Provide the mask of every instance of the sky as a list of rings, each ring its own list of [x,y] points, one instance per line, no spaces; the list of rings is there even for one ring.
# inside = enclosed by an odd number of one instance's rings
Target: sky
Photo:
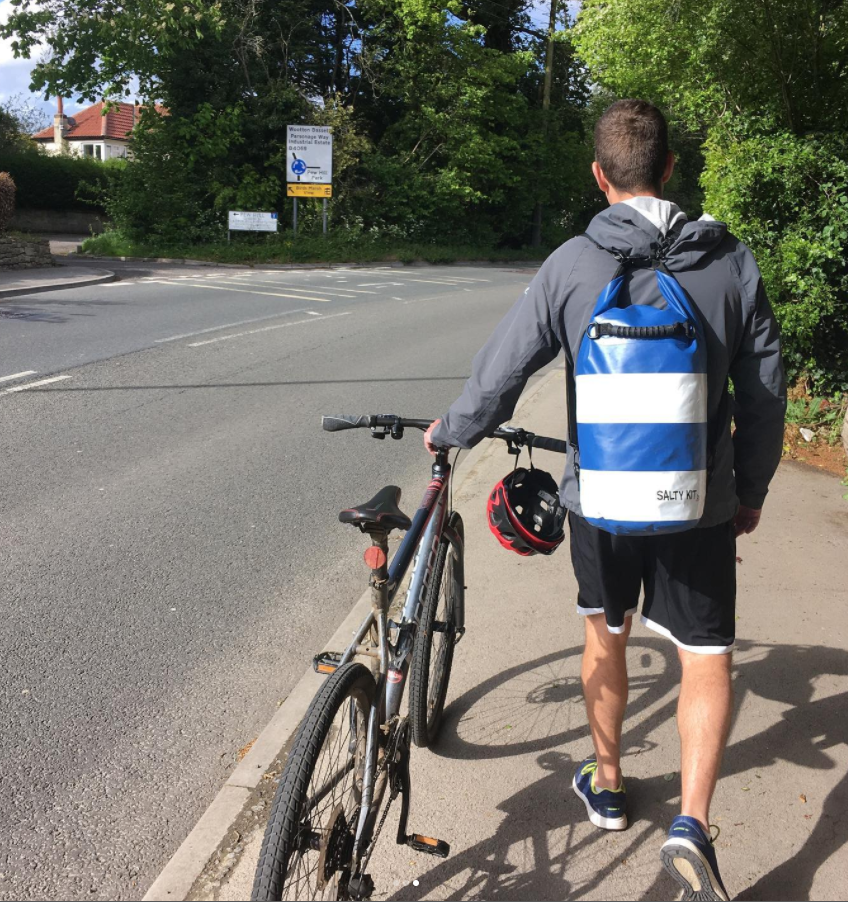
[[[29,87],[31,70],[37,61],[37,54],[32,60],[15,59],[11,46],[11,40],[0,40],[0,105],[13,96],[19,95],[33,106],[44,110],[44,126],[49,125],[55,112],[55,100],[45,101],[42,95],[31,93]],[[8,0],[0,0],[0,24],[7,21],[11,11],[11,6]],[[65,111],[70,114],[83,107],[68,100],[65,104]]]
[[[50,124],[55,108],[55,99],[45,100],[42,95],[33,94],[29,92],[30,73],[37,60],[14,59],[10,40],[0,40],[0,105],[12,96],[20,94],[34,106],[43,109],[45,114],[45,125]],[[532,17],[536,25],[541,28],[546,27],[550,0],[535,0],[534,4],[536,8]],[[0,23],[5,23],[11,11],[9,0],[0,0]],[[82,107],[70,99],[66,99],[64,105],[65,112],[70,115]],[[573,16],[579,6],[577,0],[568,0],[568,7]]]

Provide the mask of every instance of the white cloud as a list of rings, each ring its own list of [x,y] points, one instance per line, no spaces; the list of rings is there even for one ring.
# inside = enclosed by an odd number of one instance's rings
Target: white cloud
[[[43,94],[30,92],[31,72],[39,60],[40,51],[35,51],[31,59],[15,58],[11,39],[0,40],[0,103],[15,95],[22,95],[35,106],[43,108],[47,114],[52,115],[56,110],[55,98],[44,98]],[[5,24],[13,10],[8,0],[0,0],[0,24]],[[66,98],[64,104],[65,113],[72,114],[90,104],[78,104],[73,98]]]
[[[48,112],[53,113],[56,104],[51,101],[45,101],[43,95],[30,92],[30,74],[37,61],[37,54],[35,59],[25,59],[15,58],[11,39],[0,40],[0,103],[15,95],[24,95],[33,105],[42,107]],[[12,11],[11,5],[5,0],[0,0],[0,23],[5,24]]]

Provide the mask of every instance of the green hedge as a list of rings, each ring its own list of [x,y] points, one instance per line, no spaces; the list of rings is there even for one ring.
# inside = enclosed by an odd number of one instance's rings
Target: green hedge
[[[90,159],[65,156],[51,156],[35,151],[16,154],[0,151],[0,170],[9,172],[17,185],[16,206],[21,209],[28,208],[59,210],[83,210],[102,209],[102,205],[97,199],[100,193],[108,184],[115,171],[115,165]]]

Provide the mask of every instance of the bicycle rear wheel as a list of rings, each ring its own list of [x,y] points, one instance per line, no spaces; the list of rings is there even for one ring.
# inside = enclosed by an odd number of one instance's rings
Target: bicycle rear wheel
[[[410,717],[413,741],[418,747],[427,747],[435,741],[439,730],[450,677],[456,639],[457,613],[463,602],[462,595],[464,588],[461,577],[461,549],[443,538],[439,546],[431,580],[427,590],[415,640],[410,676]],[[464,529],[460,514],[453,512],[448,523],[462,538]]]
[[[365,763],[368,716],[376,688],[370,670],[358,663],[349,663],[332,674],[312,702],[285,767],[272,807],[261,850],[251,897],[252,901],[337,899],[342,897],[339,876],[349,865],[360,806]]]

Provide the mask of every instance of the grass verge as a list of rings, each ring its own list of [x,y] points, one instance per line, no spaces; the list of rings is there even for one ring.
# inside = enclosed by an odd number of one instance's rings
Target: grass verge
[[[345,235],[330,235],[326,238],[308,235],[292,238],[289,234],[262,236],[235,234],[230,242],[180,245],[130,241],[116,232],[108,232],[87,239],[82,246],[83,253],[95,256],[116,256],[191,259],[222,263],[248,264],[422,262],[441,264],[468,261],[511,262],[543,260],[551,250],[544,248],[498,248],[470,245],[433,245],[366,237],[351,238]]]

